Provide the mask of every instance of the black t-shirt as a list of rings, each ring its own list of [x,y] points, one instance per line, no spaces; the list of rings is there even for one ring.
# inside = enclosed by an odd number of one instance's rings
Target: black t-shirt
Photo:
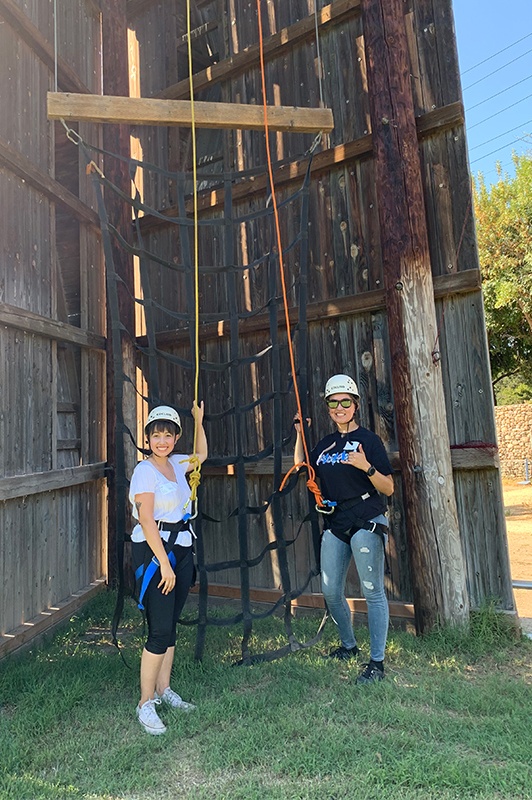
[[[361,444],[367,459],[381,474],[391,475],[393,471],[383,444],[380,438],[370,430],[358,426],[357,430],[344,434],[336,432],[323,438],[310,454],[310,461],[316,472],[324,499],[334,501],[339,504],[370,492],[370,497],[357,503],[350,508],[343,510],[337,509],[330,515],[324,517],[324,524],[333,531],[345,531],[352,527],[354,518],[358,517],[367,520],[384,513],[387,507],[383,496],[376,492],[369,478],[363,471],[352,466],[346,461],[349,450],[357,450]]]

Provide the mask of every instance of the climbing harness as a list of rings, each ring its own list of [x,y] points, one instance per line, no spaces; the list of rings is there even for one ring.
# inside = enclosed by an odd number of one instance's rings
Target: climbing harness
[[[135,572],[135,584],[139,585],[138,600],[138,608],[143,611],[144,609],[143,600],[147,589],[156,571],[161,567],[157,557],[153,556],[147,558],[144,563],[139,566]],[[189,516],[176,523],[169,523],[162,520],[157,521],[157,525],[160,531],[163,530],[170,533],[168,541],[164,543],[172,569],[176,567],[176,558],[172,549],[176,542],[179,533],[190,529],[188,524]]]

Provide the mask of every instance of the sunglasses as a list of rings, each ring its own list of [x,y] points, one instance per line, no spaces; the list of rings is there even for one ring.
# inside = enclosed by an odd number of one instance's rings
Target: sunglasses
[[[353,400],[350,398],[345,398],[340,400],[330,399],[326,399],[327,406],[331,409],[337,409],[339,405],[345,409],[349,408],[353,404]]]

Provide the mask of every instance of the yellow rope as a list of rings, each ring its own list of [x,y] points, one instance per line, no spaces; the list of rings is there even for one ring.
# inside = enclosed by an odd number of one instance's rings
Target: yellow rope
[[[195,312],[194,331],[195,353],[194,402],[198,406],[199,386],[199,368],[200,364],[199,351],[199,258],[198,235],[198,214],[196,136],[193,74],[191,24],[191,2],[187,0],[186,6],[187,28],[187,43],[189,78],[191,110],[191,129],[193,176],[194,249],[194,294]],[[196,454],[198,431],[198,424],[195,417],[194,423],[193,454],[189,460],[194,466],[188,477],[191,490],[191,501],[196,502],[197,489],[201,481],[201,465]]]

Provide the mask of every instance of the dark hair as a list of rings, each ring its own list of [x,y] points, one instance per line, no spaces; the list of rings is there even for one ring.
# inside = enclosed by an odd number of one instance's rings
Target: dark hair
[[[154,420],[145,427],[145,434],[148,441],[153,433],[158,432],[156,433],[170,432],[174,436],[181,434],[181,428],[175,422],[168,420],[161,419],[159,420]]]

